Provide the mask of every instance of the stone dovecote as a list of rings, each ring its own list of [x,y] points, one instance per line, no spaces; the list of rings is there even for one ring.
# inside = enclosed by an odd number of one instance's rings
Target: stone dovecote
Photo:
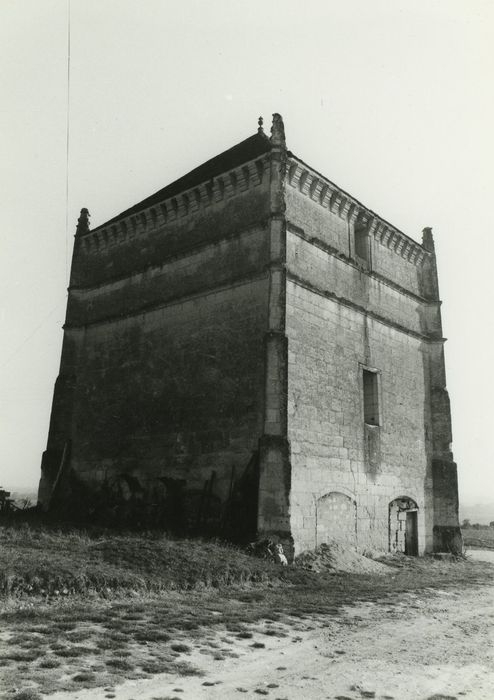
[[[93,230],[87,208],[81,210],[76,232],[60,371],[55,387],[47,448],[43,455],[39,499],[43,508],[117,525],[154,526],[185,533],[222,536],[241,542],[265,536],[281,541],[290,556],[335,538],[362,551],[404,551],[410,554],[460,549],[456,468],[451,451],[451,424],[445,373],[436,259],[431,228],[424,229],[422,244],[407,236],[287,149],[283,119],[276,113],[268,136],[260,118],[256,133]]]

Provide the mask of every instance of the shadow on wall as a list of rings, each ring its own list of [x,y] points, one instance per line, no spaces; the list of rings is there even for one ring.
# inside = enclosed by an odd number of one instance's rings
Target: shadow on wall
[[[221,537],[239,543],[246,543],[255,538],[257,525],[257,510],[259,475],[259,461],[256,451],[237,479],[232,466],[229,493],[225,500],[216,493],[216,472],[212,471],[210,477],[205,481],[202,489],[188,487],[186,479],[161,476],[144,483],[137,475],[126,473],[107,475],[102,483],[85,482],[71,468],[56,485],[57,489],[52,495],[48,512],[49,517],[55,519],[67,519],[83,523],[96,523],[104,526],[137,529],[160,529],[179,535],[199,535],[209,537]]]

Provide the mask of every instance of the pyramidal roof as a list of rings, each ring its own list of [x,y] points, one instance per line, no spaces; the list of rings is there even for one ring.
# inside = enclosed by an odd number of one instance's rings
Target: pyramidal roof
[[[93,230],[104,227],[124,217],[134,214],[175,195],[199,185],[223,173],[260,156],[269,151],[273,145],[269,137],[259,128],[258,132],[218,155],[200,165],[188,173],[97,227]]]

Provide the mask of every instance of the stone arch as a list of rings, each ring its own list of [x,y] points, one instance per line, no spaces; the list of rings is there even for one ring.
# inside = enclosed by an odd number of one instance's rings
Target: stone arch
[[[417,503],[411,496],[403,495],[392,500],[389,504],[389,552],[401,553],[414,556],[418,555],[418,514],[419,508]]]
[[[357,540],[357,511],[356,500],[351,496],[341,490],[335,490],[327,493],[316,500],[316,546],[329,541],[334,540],[356,548]]]

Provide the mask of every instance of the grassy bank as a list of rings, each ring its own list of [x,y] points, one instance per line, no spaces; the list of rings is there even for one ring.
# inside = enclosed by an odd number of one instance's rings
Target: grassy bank
[[[179,540],[156,534],[141,535],[116,533],[111,531],[89,532],[75,529],[64,531],[22,525],[17,527],[0,527],[0,594],[14,596],[30,595],[55,596],[83,595],[93,593],[104,595],[129,592],[157,592],[165,590],[187,590],[207,587],[217,588],[234,584],[295,582],[304,580],[304,572],[294,569],[283,569],[268,561],[251,557],[235,547],[224,543],[198,540]]]
[[[399,604],[405,594],[430,595],[432,589],[447,589],[487,583],[492,578],[492,566],[462,560],[453,562],[398,557],[390,560],[390,575],[317,574],[294,567],[283,568],[249,556],[235,548],[221,543],[171,539],[163,536],[113,533],[109,531],[90,534],[74,530],[63,532],[36,527],[0,528],[0,578],[3,595],[0,600],[0,694],[15,699],[15,691],[31,688],[44,693],[88,687],[113,687],[125,679],[149,678],[158,673],[189,675],[200,673],[191,660],[193,650],[220,660],[235,658],[234,641],[260,648],[273,636],[289,636],[331,617],[339,617],[342,607],[358,602],[385,599],[387,605]]]
[[[228,588],[232,586],[291,587],[319,587],[328,576],[333,580],[335,574],[318,575],[295,566],[282,567],[270,561],[250,556],[239,548],[223,542],[194,539],[177,539],[158,533],[124,533],[108,530],[57,529],[22,523],[14,526],[0,526],[0,597],[20,598],[36,596],[46,600],[89,596],[112,597],[124,595]],[[394,557],[385,561],[394,569],[393,581],[404,581],[408,575],[410,579],[406,585],[413,586],[413,577],[421,585],[423,576],[436,578],[439,585],[443,585],[442,568],[432,560]],[[472,567],[460,562],[453,568],[458,575],[468,578],[475,575]],[[391,583],[385,580],[377,586],[387,588]]]

